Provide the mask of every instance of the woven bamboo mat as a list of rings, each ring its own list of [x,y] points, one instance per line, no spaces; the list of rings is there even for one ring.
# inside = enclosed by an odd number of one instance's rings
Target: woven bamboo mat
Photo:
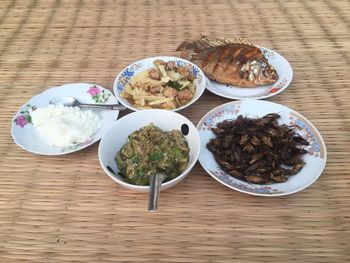
[[[0,2],[0,126],[1,130],[0,151],[0,262],[137,262],[141,261],[160,262],[350,262],[350,257],[350,117],[349,55],[350,43],[350,5],[348,1],[251,1],[150,1],[146,0],[126,1],[83,1],[10,0]],[[280,198],[259,198],[233,191],[217,183],[197,164],[189,176],[177,186],[162,193],[159,212],[147,213],[147,195],[119,188],[99,167],[96,144],[80,152],[60,157],[46,157],[31,154],[14,145],[10,133],[11,119],[20,106],[36,94],[50,87],[72,82],[93,82],[110,89],[117,73],[130,62],[149,56],[174,54],[174,49],[184,37],[196,36],[200,33],[243,36],[254,43],[276,50],[289,60],[294,70],[294,79],[289,88],[282,93],[269,99],[297,110],[317,126],[326,141],[329,156],[325,171],[314,184],[300,193]],[[191,107],[181,112],[195,123],[212,108],[229,101],[205,91],[202,98]]]

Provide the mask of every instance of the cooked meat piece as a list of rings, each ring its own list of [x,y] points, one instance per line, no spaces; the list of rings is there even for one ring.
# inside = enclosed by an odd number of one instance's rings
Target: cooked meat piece
[[[168,62],[167,62],[165,67],[166,67],[167,70],[173,70],[175,66],[175,62],[174,61],[170,61]]]
[[[163,92],[164,95],[168,97],[176,97],[178,95],[178,91],[175,89],[170,87],[166,87]]]
[[[148,73],[150,78],[155,80],[159,80],[161,79],[161,75],[158,70],[154,69],[150,69]]]
[[[189,73],[188,77],[187,75],[188,80],[193,81],[197,78],[191,73]]]
[[[157,87],[153,87],[149,88],[149,92],[152,94],[156,94],[160,93],[163,88],[164,87],[158,86]]]
[[[178,92],[178,98],[183,101],[184,100],[191,100],[192,96],[193,95],[189,92],[191,91],[185,90]]]
[[[177,67],[177,71],[181,76],[181,78],[188,78],[188,77],[190,74],[189,70],[188,69],[188,68],[182,66],[178,66],[180,67]]]

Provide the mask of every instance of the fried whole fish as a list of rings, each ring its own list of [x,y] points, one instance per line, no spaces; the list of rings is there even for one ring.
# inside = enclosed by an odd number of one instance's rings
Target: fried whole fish
[[[261,85],[272,84],[278,80],[278,75],[276,71],[263,54],[259,48],[241,38],[226,39],[224,38],[210,38],[206,36],[201,36],[200,40],[189,41],[185,41],[180,44],[176,51],[182,51],[182,57],[191,61],[195,64],[198,65],[209,78],[218,82],[243,87],[253,87]]]

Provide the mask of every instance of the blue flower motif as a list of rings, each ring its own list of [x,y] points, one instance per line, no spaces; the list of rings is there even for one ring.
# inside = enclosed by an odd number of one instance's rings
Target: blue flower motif
[[[192,73],[196,78],[198,74],[199,73],[199,69],[196,67],[192,67]]]
[[[122,92],[124,88],[124,87],[119,81],[117,84],[117,90],[120,92]]]
[[[188,64],[185,62],[180,60],[176,60],[176,66],[185,66]]]
[[[142,67],[142,64],[140,63],[135,63],[137,64],[133,64],[122,72],[118,80],[117,85],[117,90],[120,92],[122,92],[125,86],[134,75],[136,70]]]
[[[129,68],[127,68],[122,74],[122,76],[127,77],[125,78],[130,79],[134,74],[134,70]]]

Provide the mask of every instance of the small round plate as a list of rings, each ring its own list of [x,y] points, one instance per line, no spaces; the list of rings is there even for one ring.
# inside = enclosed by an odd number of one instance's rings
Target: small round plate
[[[215,108],[206,114],[200,121],[197,126],[201,140],[201,151],[199,160],[203,168],[217,181],[232,189],[245,193],[260,196],[280,196],[295,193],[304,189],[316,181],[321,174],[325,166],[327,157],[326,147],[321,135],[315,127],[304,117],[295,111],[287,107],[272,102],[246,99],[246,100],[232,102],[224,104]],[[298,174],[289,177],[288,182],[265,185],[261,185],[245,182],[235,178],[224,172],[217,163],[211,153],[206,146],[211,139],[216,137],[210,128],[216,127],[217,123],[229,119],[235,119],[240,115],[251,117],[261,117],[270,113],[278,113],[281,117],[278,122],[289,125],[296,125],[298,128],[298,133],[308,140],[310,144],[306,149],[309,152],[303,157],[306,164]]]
[[[128,108],[134,111],[145,110],[141,108],[138,108],[131,104],[128,100],[121,97],[120,95],[123,91],[125,87],[131,80],[134,76],[141,72],[154,67],[153,62],[156,60],[162,60],[166,62],[171,61],[175,61],[177,66],[187,66],[191,68],[192,74],[196,77],[195,81],[196,87],[196,91],[191,101],[188,103],[170,111],[178,111],[183,109],[189,106],[199,99],[203,93],[207,85],[205,76],[201,69],[191,62],[181,58],[169,56],[159,56],[157,57],[152,57],[143,59],[133,63],[128,66],[121,71],[117,76],[115,80],[113,89],[116,97],[120,102],[122,104]]]
[[[276,70],[279,76],[279,78],[274,84],[259,86],[251,88],[244,88],[230,85],[226,84],[222,84],[212,80],[207,79],[207,89],[213,93],[219,96],[231,99],[243,99],[247,98],[256,99],[262,99],[270,97],[276,95],[280,93],[288,87],[292,80],[293,76],[293,71],[289,63],[283,56],[276,52],[263,47],[259,47],[269,62]]]
[[[48,106],[50,100],[56,97],[67,96],[71,96],[76,98],[83,103],[95,103],[118,104],[117,100],[110,91],[100,86],[94,84],[80,83],[73,83],[51,88],[33,97],[23,105],[20,108],[13,118],[11,132],[13,138],[16,144],[27,151],[38,154],[47,155],[61,155],[71,153],[85,148],[99,140],[109,129],[115,122],[120,111],[106,110],[93,110],[100,118],[103,123],[102,127],[97,132],[94,136],[90,138],[84,143],[64,148],[60,148],[49,145],[44,141],[31,123],[31,119],[30,112],[38,108]]]

